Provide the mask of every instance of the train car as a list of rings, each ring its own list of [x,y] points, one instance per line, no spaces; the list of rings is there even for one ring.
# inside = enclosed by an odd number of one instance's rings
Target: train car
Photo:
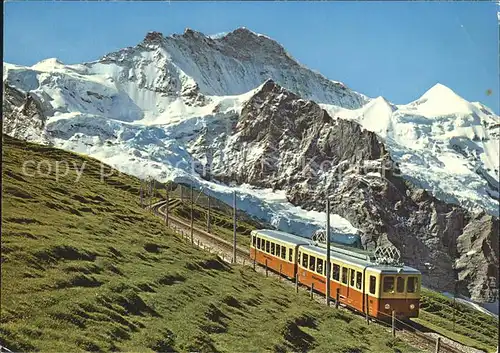
[[[296,236],[292,234],[273,230],[255,230],[251,232],[250,254],[250,258],[260,264],[265,266],[290,278],[295,278],[297,271],[297,252],[298,246],[309,244],[309,239]]]
[[[376,262],[374,256],[369,252],[356,249],[350,249],[336,245],[332,245],[330,255],[330,296],[335,299],[338,293],[340,302],[353,309],[379,319],[390,319],[393,309],[398,318],[404,319],[418,317],[421,280],[421,275],[419,271],[407,266],[384,265]],[[290,278],[294,278],[298,274],[299,282],[309,287],[314,286],[315,290],[325,294],[327,281],[326,272],[326,248],[315,243],[309,239],[296,236],[288,233],[269,230],[252,231],[252,238],[250,246],[250,256],[257,262]]]
[[[332,298],[336,298],[338,290],[340,302],[351,308],[379,319],[389,319],[394,309],[396,317],[404,319],[418,317],[419,307],[421,274],[418,270],[405,266],[384,265],[375,263],[370,255],[364,252],[357,252],[331,246],[330,267],[330,294]],[[310,288],[314,283],[314,289],[326,295],[326,249],[322,247],[310,244],[298,248],[298,267],[299,281]]]

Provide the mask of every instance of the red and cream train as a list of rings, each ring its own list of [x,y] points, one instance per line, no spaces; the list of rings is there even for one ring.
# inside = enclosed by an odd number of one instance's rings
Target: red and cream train
[[[342,247],[332,244],[330,248],[330,290],[331,296],[334,300],[339,289],[339,302],[353,309],[379,319],[386,319],[391,317],[393,309],[398,318],[404,319],[418,317],[421,280],[421,273],[416,269],[406,266],[398,266],[377,264],[368,252],[361,250]],[[274,230],[252,230],[250,246],[250,257],[260,264],[265,265],[267,260],[267,267],[292,279],[298,275],[298,282],[310,287],[314,284],[314,289],[324,294],[326,293],[326,248],[317,245],[309,239]]]

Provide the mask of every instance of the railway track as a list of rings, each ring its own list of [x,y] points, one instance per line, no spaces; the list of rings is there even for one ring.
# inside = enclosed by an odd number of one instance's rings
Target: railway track
[[[0,352],[8,352],[12,353],[13,351],[8,349],[8,348],[0,344]]]
[[[406,322],[399,321],[396,325],[396,330],[409,342],[420,349],[431,352],[436,352],[436,338],[422,332],[421,330],[422,326],[412,321]],[[232,261],[233,243],[193,226],[193,243],[195,238],[203,239],[207,242],[213,244],[215,248],[225,252],[229,255],[227,260]],[[191,224],[180,218],[170,215],[168,217],[169,227],[179,230],[182,235],[187,234],[188,239],[191,235]],[[464,346],[460,349],[442,341],[450,339],[445,337],[441,337],[439,352],[448,353],[471,353],[471,350]],[[252,261],[248,250],[237,246],[236,251],[236,262],[251,265]],[[166,201],[160,201],[146,208],[165,219],[165,214],[164,209],[166,205]],[[386,327],[388,326],[387,322],[382,321],[371,318],[369,319]],[[318,301],[324,302],[324,298],[317,296]],[[354,311],[341,304],[344,309],[354,312]],[[270,272],[277,276],[280,275],[269,269]],[[438,335],[433,330],[429,332]],[[292,281],[287,281],[293,285]]]
[[[202,238],[206,239],[210,242],[215,244],[219,247],[229,250],[232,255],[233,243],[219,237],[213,234],[207,232],[196,227],[193,227],[193,237]],[[184,230],[186,234],[190,235],[191,228],[191,224],[175,216],[169,215],[168,219],[169,221],[169,226],[175,228]],[[152,205],[151,208],[153,212],[160,216],[165,217],[164,208],[166,203],[165,201],[161,201]],[[248,250],[237,246],[236,251],[236,256],[240,258],[240,260],[244,259],[250,262],[250,256]]]

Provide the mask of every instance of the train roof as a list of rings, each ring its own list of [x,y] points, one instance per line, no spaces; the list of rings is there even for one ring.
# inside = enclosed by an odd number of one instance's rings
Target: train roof
[[[295,245],[308,245],[322,247],[326,248],[326,244],[320,244],[309,238],[301,237],[290,233],[274,230],[257,230],[252,234],[257,234],[265,236],[269,238],[275,239]],[[343,244],[339,244],[331,240],[330,246],[331,252],[336,252],[353,257],[358,258],[365,260],[373,259],[373,255],[371,252],[361,249],[348,246]]]
[[[337,259],[345,263],[357,266],[364,267],[369,267],[373,271],[386,274],[399,274],[403,273],[408,274],[421,274],[418,270],[408,266],[402,266],[388,265],[378,264],[369,259],[370,258],[364,259],[361,257],[353,257],[352,254],[338,252],[337,249],[331,249],[330,258]],[[321,256],[326,256],[326,248],[313,245],[306,245],[300,247],[303,249]]]
[[[265,230],[256,230],[252,231],[252,234],[261,235],[279,240],[279,241],[294,245],[303,245],[312,243],[311,239],[294,235],[294,234],[284,232],[275,230],[263,229]]]
[[[352,265],[357,265],[362,267],[366,267],[368,265],[373,264],[365,259],[353,257],[346,254],[334,252],[335,251],[330,251],[330,258],[336,258],[343,262],[348,263]],[[306,245],[301,247],[301,249],[305,250],[314,254],[326,257],[326,248],[315,246],[317,245]]]
[[[352,265],[363,267],[369,267],[372,271],[381,273],[392,274],[406,273],[407,274],[421,274],[418,270],[408,266],[401,266],[377,264],[372,253],[368,251],[344,246],[335,243],[330,246],[330,257]],[[326,247],[323,245],[319,245],[309,238],[302,237],[289,233],[275,230],[264,229],[251,231],[253,235],[260,235],[293,245],[301,245],[301,249],[326,257]]]

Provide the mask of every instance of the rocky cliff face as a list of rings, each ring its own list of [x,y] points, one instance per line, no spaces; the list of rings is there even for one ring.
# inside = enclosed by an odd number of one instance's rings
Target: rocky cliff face
[[[28,141],[38,141],[42,142],[46,141],[43,136],[43,131],[48,115],[52,114],[50,106],[46,102],[42,100],[35,94],[17,89],[4,82],[3,87],[3,131],[11,136],[24,139]]]
[[[158,47],[165,51],[173,64],[186,75],[193,78],[198,83],[201,93],[208,95],[235,95],[242,94],[254,89],[270,78],[291,91],[307,99],[312,99],[318,102],[332,104],[348,108],[359,108],[370,100],[365,96],[351,90],[342,83],[329,80],[301,65],[287,53],[285,49],[278,43],[270,38],[255,33],[245,28],[239,28],[222,37],[214,39],[194,30],[186,29],[183,35],[175,35],[151,42],[147,40],[141,44],[151,48]]]
[[[220,180],[285,190],[290,201],[307,209],[323,211],[326,197],[330,197],[332,212],[345,218],[362,231],[365,244],[369,249],[384,243],[391,243],[401,250],[404,261],[420,270],[427,285],[433,288],[453,291],[457,279],[460,292],[466,295],[492,301],[497,297],[498,261],[498,219],[483,213],[475,214],[460,207],[442,202],[423,190],[415,187],[401,177],[397,166],[390,157],[384,144],[375,133],[365,130],[356,122],[332,118],[314,102],[305,100],[268,80],[255,95],[245,103],[231,135],[217,147],[213,157],[212,173]],[[191,152],[197,154],[198,145]]]

